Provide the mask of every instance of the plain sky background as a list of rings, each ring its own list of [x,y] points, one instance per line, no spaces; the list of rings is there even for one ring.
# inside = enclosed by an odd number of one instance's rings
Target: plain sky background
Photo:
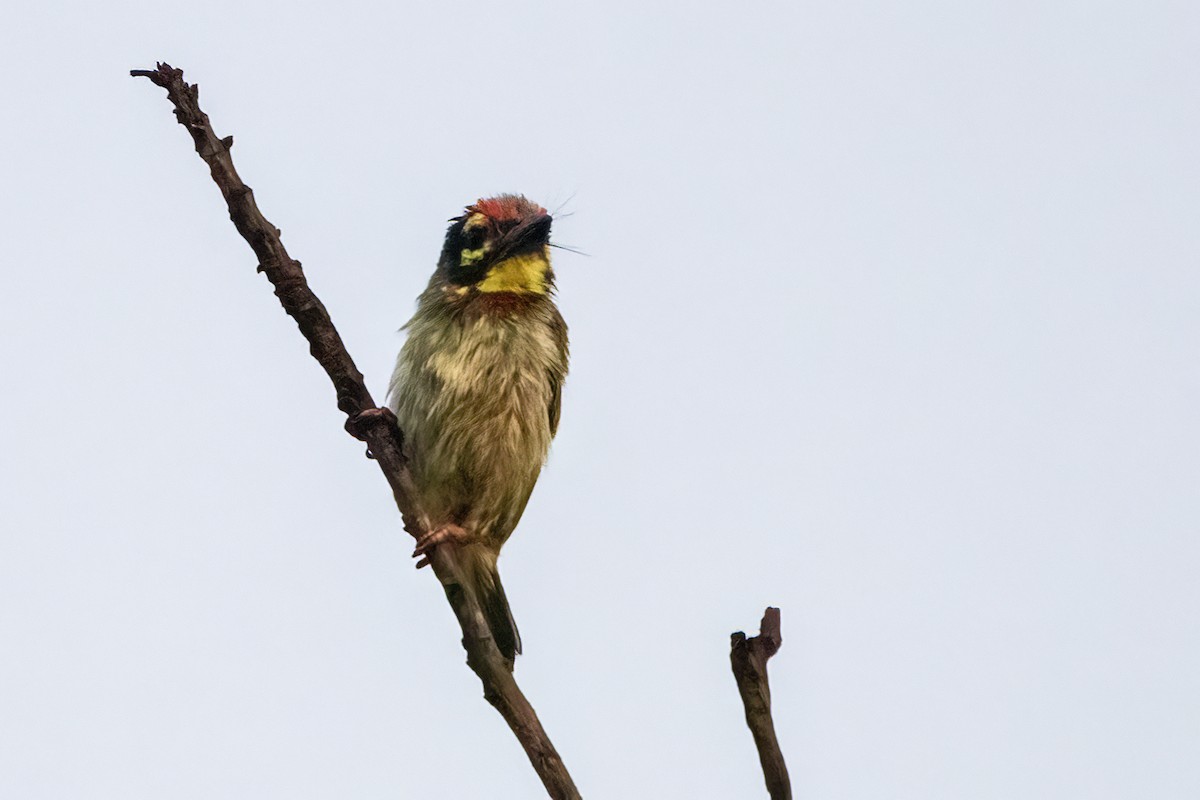
[[[755,629],[766,604],[782,607],[785,645],[771,665],[776,721],[799,798],[1200,798],[1200,94],[1200,11],[1194,2],[634,3],[217,3],[37,3],[10,10],[0,34],[0,239],[3,255],[0,450],[0,797],[27,800],[274,798],[538,798],[541,784],[465,664],[456,624],[431,574],[416,571],[383,477],[342,429],[331,388],[269,290],[161,90],[126,73],[164,59],[184,69],[268,218],[281,229],[380,400],[405,323],[438,255],[447,219],[479,196],[514,190],[562,213],[555,238],[590,255],[557,254],[561,307],[571,327],[573,358],[559,437],[530,507],[500,564],[527,647],[517,673],[586,798],[745,798],[766,796],[728,665],[728,633]]]

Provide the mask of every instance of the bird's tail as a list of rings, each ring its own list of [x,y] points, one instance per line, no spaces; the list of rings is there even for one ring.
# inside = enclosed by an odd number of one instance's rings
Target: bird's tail
[[[521,652],[521,639],[501,582],[497,567],[497,555],[491,548],[475,543],[462,549],[465,576],[475,591],[494,641],[501,653],[511,661]]]

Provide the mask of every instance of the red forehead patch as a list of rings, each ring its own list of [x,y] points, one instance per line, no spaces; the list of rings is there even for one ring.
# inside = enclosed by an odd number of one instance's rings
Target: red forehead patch
[[[479,213],[494,221],[517,221],[531,217],[545,215],[547,210],[519,195],[504,194],[492,198],[480,199],[474,204],[466,208],[467,213]]]

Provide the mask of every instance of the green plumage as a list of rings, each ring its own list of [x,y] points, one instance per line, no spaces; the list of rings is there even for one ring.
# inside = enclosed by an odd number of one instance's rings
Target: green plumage
[[[517,211],[511,224],[491,218],[494,258],[472,274],[475,282],[465,285],[455,280],[459,237],[468,215],[456,220],[447,234],[447,246],[427,290],[421,295],[389,387],[389,402],[405,435],[405,447],[428,531],[456,525],[465,531],[464,560],[471,588],[477,593],[498,648],[510,659],[522,649],[496,567],[497,555],[521,518],[557,428],[562,383],[567,373],[568,351],[566,326],[552,299],[553,274],[545,260],[543,292],[480,291],[477,287],[490,273],[516,257],[535,258],[531,253],[544,253],[550,225],[544,211],[522,199],[510,199]],[[533,239],[528,233],[533,217],[546,220]]]

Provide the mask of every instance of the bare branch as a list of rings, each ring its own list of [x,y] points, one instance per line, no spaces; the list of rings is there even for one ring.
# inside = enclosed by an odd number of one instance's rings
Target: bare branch
[[[333,382],[339,408],[348,415],[346,430],[369,445],[369,454],[377,461],[391,488],[407,531],[417,538],[423,533],[423,518],[402,449],[403,436],[390,414],[372,413],[377,407],[325,308],[309,287],[300,263],[289,256],[280,239],[280,231],[265,219],[255,203],[252,190],[239,178],[230,156],[233,137],[218,138],[198,104],[198,86],[185,83],[182,71],[160,62],[154,70],[131,70],[131,76],[146,78],[166,89],[177,119],[192,136],[197,153],[209,165],[212,177],[225,199],[234,225],[253,250],[285,311],[294,319],[310,345],[310,351]],[[493,642],[478,600],[463,579],[456,546],[447,542],[434,548],[429,559],[462,629],[467,662],[483,683],[485,698],[501,713],[524,749],[552,799],[573,800],[581,796],[532,708],[513,678],[511,662],[504,658]]]
[[[745,709],[746,722],[753,735],[771,800],[791,800],[792,794],[787,768],[775,733],[771,711],[771,702],[766,663],[778,650],[782,643],[779,608],[768,607],[761,622],[759,635],[748,639],[742,631],[731,635],[731,666]]]

